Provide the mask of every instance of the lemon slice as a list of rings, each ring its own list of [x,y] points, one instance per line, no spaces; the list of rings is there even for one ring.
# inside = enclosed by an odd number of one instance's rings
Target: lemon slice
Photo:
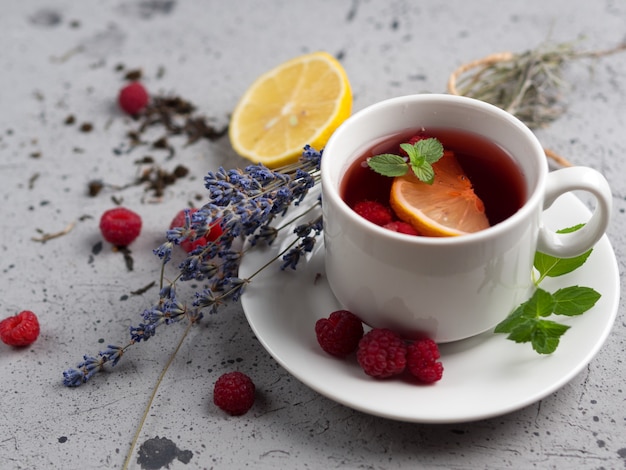
[[[229,130],[230,141],[235,151],[246,159],[274,168],[297,161],[305,145],[309,144],[319,150],[323,148],[333,131],[351,114],[352,102],[351,88],[346,73],[338,61],[328,53],[316,52],[294,58],[265,73],[254,82],[238,102],[231,119]]]
[[[432,185],[422,182],[411,171],[403,176],[394,178],[390,195],[390,204],[398,217],[411,225],[422,235],[435,237],[456,236],[479,231],[490,226],[482,200],[475,193],[469,179],[458,162],[453,152],[446,151],[441,159],[433,165],[435,177]]]

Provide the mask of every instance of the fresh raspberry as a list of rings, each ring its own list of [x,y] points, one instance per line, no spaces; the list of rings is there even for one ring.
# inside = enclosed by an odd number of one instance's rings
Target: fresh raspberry
[[[210,225],[210,230],[208,234],[205,233],[205,237],[208,242],[214,242],[223,234],[223,230],[220,224],[222,219],[218,219]]]
[[[419,141],[431,138],[431,136],[423,133],[419,133],[421,134],[417,134],[410,138],[408,142],[409,144],[413,145]]]
[[[355,351],[364,333],[362,322],[357,316],[346,310],[341,310],[330,313],[329,318],[322,318],[317,321],[315,326],[315,330],[318,342],[323,350],[329,354],[339,357],[343,357]]]
[[[142,111],[147,105],[149,101],[149,94],[140,82],[134,81],[121,89],[118,98],[118,103],[122,110],[131,115],[135,115]]]
[[[355,212],[367,220],[378,225],[383,226],[389,223],[393,220],[393,214],[390,208],[376,201],[364,200],[355,204],[354,209]]]
[[[142,221],[140,216],[134,212],[123,207],[119,207],[105,211],[101,217],[99,226],[102,234],[105,240],[117,246],[123,247],[127,246],[131,243],[139,236],[142,225]]]
[[[416,237],[420,233],[411,225],[405,222],[401,221],[393,221],[384,225],[384,228],[397,232],[410,235],[415,235]]]
[[[180,246],[188,253],[192,251],[199,246],[204,246],[209,242],[214,242],[222,235],[223,231],[218,220],[211,225],[209,233],[195,239],[187,239],[181,242]],[[180,210],[170,224],[170,228],[181,227],[185,226],[185,210]],[[194,208],[189,209],[190,216],[199,209]]]
[[[403,372],[406,366],[407,347],[399,335],[388,329],[373,329],[366,334],[359,343],[357,354],[357,360],[360,365],[366,374],[378,378],[384,378],[399,374]]]
[[[412,342],[407,349],[407,367],[410,373],[424,383],[432,383],[442,379],[443,367],[442,363],[437,361],[440,357],[440,353],[437,344],[431,339],[426,338]]]
[[[31,311],[23,311],[16,315],[5,319],[0,322],[0,340],[8,345],[16,347],[22,347],[27,346],[35,342],[40,332],[40,326],[36,315]]]
[[[411,145],[413,145],[421,140],[423,140],[433,137],[431,136],[426,134],[422,132],[411,137],[407,143]],[[401,147],[400,149],[400,153],[405,156],[409,156],[408,155]]]
[[[214,389],[213,401],[219,408],[233,416],[244,415],[252,406],[255,399],[255,385],[249,377],[241,372],[236,371],[228,373],[222,375],[215,384]]]

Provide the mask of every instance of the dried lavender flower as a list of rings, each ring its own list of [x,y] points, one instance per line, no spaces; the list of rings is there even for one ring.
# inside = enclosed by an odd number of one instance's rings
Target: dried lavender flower
[[[275,227],[276,218],[282,218],[291,206],[299,205],[308,193],[319,181],[319,171],[322,153],[307,145],[299,162],[274,171],[262,165],[251,165],[243,169],[219,170],[208,173],[204,180],[209,195],[208,202],[192,214],[186,210],[183,226],[167,230],[164,243],[155,249],[154,253],[161,261],[159,301],[141,313],[141,323],[129,327],[130,341],[124,346],[110,346],[96,356],[85,355],[77,367],[63,371],[63,383],[71,388],[82,385],[107,366],[115,366],[129,347],[155,336],[159,327],[179,322],[185,319],[190,323],[199,322],[205,310],[212,314],[229,301],[238,301],[253,277],[271,264],[266,264],[248,278],[238,278],[239,265],[247,250],[253,249],[260,242],[271,243],[282,229],[291,225],[292,220]],[[297,238],[272,261],[283,258],[282,269],[289,267],[295,269],[303,254],[311,251],[322,230],[321,216],[316,215],[312,220],[300,224],[293,230]],[[218,223],[223,232],[216,240],[195,248],[177,267],[177,273],[173,280],[166,282],[165,271],[171,261],[174,247],[187,240],[192,241],[205,235]],[[177,296],[177,283],[191,280],[202,281],[203,285],[188,304]],[[312,207],[297,216],[300,220],[312,213]],[[313,207],[319,206],[319,198]]]

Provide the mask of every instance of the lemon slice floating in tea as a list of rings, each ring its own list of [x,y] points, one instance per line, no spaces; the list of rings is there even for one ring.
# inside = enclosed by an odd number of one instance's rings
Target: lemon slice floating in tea
[[[265,73],[254,82],[237,104],[230,122],[229,135],[234,150],[244,158],[274,168],[297,161],[305,145],[309,144],[319,150],[323,148],[332,133],[351,114],[352,98],[350,85],[346,74],[340,63],[328,53],[316,52],[294,58]]]
[[[391,188],[390,203],[397,216],[404,221],[409,223],[424,236],[442,237],[447,236],[456,236],[479,231],[490,226],[482,200],[475,193],[469,179],[458,162],[453,152],[445,151],[443,157],[433,165],[435,177],[432,185],[422,182],[410,170],[406,175],[395,178]]]

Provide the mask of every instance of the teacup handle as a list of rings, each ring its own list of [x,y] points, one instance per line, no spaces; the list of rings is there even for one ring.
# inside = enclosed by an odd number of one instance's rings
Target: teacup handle
[[[586,191],[594,195],[596,199],[596,207],[589,221],[580,229],[574,232],[565,234],[559,234],[543,226],[539,229],[537,250],[550,255],[561,258],[567,258],[577,256],[592,248],[605,232],[609,223],[612,204],[612,194],[608,183],[604,176],[592,168],[584,167],[570,167],[554,171],[548,174],[544,203],[544,210],[550,207],[559,196],[567,192],[578,190]]]

